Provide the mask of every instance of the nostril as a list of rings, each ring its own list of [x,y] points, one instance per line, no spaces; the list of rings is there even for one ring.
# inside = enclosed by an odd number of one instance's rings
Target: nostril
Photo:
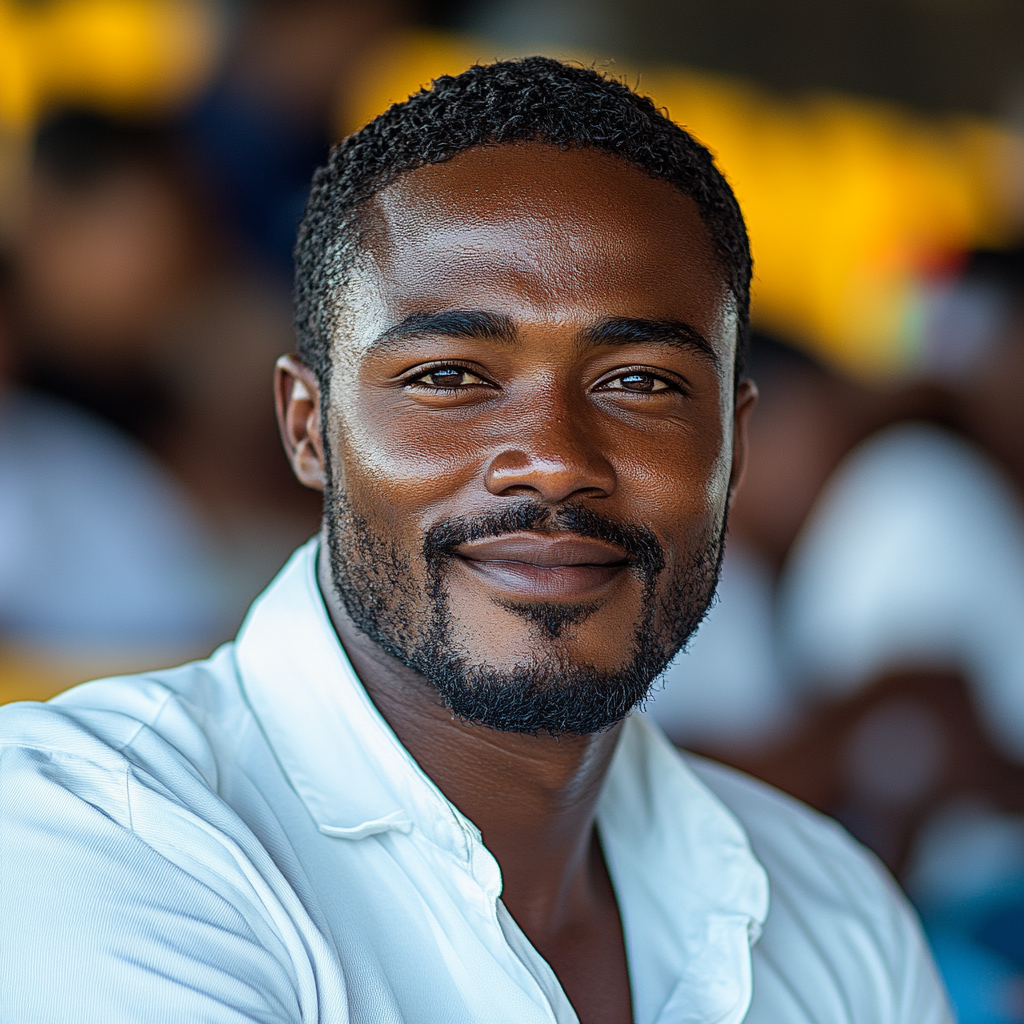
[[[530,482],[531,472],[531,459],[525,452],[513,450],[500,453],[491,462],[486,473],[486,486],[491,493],[497,495],[510,495],[536,491],[536,487]]]

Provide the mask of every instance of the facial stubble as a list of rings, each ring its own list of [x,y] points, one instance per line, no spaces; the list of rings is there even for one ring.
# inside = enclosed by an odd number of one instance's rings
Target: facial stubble
[[[713,601],[721,564],[725,516],[698,551],[674,570],[667,566],[662,548],[650,528],[617,523],[581,504],[566,504],[554,509],[526,500],[513,502],[493,516],[447,518],[426,531],[418,563],[357,510],[346,494],[334,490],[329,480],[324,500],[332,579],[337,593],[354,625],[389,654],[419,674],[457,718],[504,732],[590,735],[612,726],[643,702],[668,664],[694,633]],[[458,636],[450,605],[448,579],[457,548],[468,541],[535,529],[558,530],[610,542],[622,548],[641,587],[640,610],[621,669],[603,669],[567,655],[566,644],[574,629],[598,611],[599,604],[495,600],[500,607],[529,623],[534,650],[530,659],[511,668],[499,668],[474,660]],[[666,586],[658,587],[665,572],[673,573]]]

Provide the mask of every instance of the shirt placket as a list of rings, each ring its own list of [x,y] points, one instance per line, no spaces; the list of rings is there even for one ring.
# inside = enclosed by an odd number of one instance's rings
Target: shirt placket
[[[484,845],[479,830],[456,811],[456,820],[465,840],[465,869],[472,879],[479,894],[479,911],[482,922],[492,936],[492,948],[502,951],[508,973],[529,993],[550,1024],[579,1024],[578,1018],[552,968],[535,949],[501,901],[502,882],[500,869],[495,858]]]

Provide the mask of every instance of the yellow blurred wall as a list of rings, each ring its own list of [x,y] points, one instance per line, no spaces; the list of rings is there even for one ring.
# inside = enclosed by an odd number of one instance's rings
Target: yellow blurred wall
[[[205,81],[218,53],[218,23],[211,6],[196,0],[55,0],[27,3],[16,0],[0,0],[0,124],[8,130],[28,129],[40,112],[50,105],[68,101],[124,110],[145,110],[176,105],[193,94]]]

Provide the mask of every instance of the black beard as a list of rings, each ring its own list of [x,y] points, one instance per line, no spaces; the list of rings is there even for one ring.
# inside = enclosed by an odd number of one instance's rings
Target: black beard
[[[443,520],[429,530],[422,545],[427,586],[418,585],[410,560],[392,543],[374,532],[343,494],[334,492],[329,480],[324,500],[333,586],[354,624],[389,654],[424,677],[457,718],[504,732],[584,735],[599,732],[620,721],[645,700],[655,680],[695,632],[714,599],[723,551],[724,523],[688,564],[676,571],[664,599],[657,600],[656,585],[665,568],[664,554],[654,534],[645,527],[619,525],[581,505],[569,504],[553,510],[528,500],[511,504],[497,515]],[[643,587],[642,608],[634,633],[629,661],[615,672],[565,658],[550,642],[597,611],[597,604],[500,601],[500,606],[531,623],[537,638],[537,655],[528,663],[507,671],[470,663],[454,635],[445,583],[446,572],[459,546],[467,541],[538,528],[559,529],[590,538],[606,540],[623,547]],[[663,625],[660,636],[654,627],[660,610]]]

